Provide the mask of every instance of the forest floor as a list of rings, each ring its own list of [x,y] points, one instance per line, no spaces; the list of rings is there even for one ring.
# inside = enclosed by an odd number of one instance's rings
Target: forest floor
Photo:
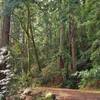
[[[27,95],[18,95],[7,97],[6,100],[17,100],[13,98],[17,97],[15,96],[21,97],[21,100],[44,100],[42,99],[33,99],[36,95],[37,97],[41,95],[41,93],[43,93],[50,94],[48,93],[55,95],[56,99],[53,100],[100,100],[100,91],[92,91],[94,90],[91,91],[87,90],[89,91],[85,90],[80,90],[70,89],[56,88],[42,87],[36,87],[38,88],[31,89],[27,89],[23,92]],[[32,95],[29,95],[30,91],[31,91]],[[27,93],[29,94],[26,94]]]
[[[79,90],[67,89],[53,88],[49,88],[43,87],[38,89],[43,90],[47,90],[45,91],[50,92],[56,95],[57,100],[100,100],[100,91],[91,91]]]

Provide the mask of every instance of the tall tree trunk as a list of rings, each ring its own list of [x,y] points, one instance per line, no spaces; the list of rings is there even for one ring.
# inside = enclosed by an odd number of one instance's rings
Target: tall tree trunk
[[[27,53],[28,65],[28,72],[30,72],[30,64],[31,66],[30,61],[30,39],[28,37],[27,42]]]
[[[7,70],[11,71],[9,70],[11,69],[7,68],[8,64],[8,60],[7,57],[9,54],[8,55],[8,50],[5,48],[5,49],[1,47],[6,47],[9,43],[9,39],[10,27],[10,15],[4,15],[3,18],[3,25],[1,30],[1,34],[0,47],[0,60],[1,58],[0,66],[0,70],[6,71]],[[0,93],[2,94],[6,93],[7,84],[5,84],[9,81],[6,79],[11,78],[9,77],[11,76],[6,73],[0,72],[0,81],[2,81],[4,82],[2,82],[0,84]],[[3,56],[3,60],[2,58]],[[4,81],[2,80],[6,80]]]
[[[7,46],[9,44],[9,40],[10,26],[10,15],[5,15],[3,19],[3,24],[1,36],[2,38],[1,37],[1,42],[0,47]]]
[[[68,66],[70,67],[72,68],[70,68],[71,72],[75,72],[76,70],[76,63],[77,59],[76,52],[76,24],[74,19],[73,16],[70,16],[69,19],[69,41],[70,47],[69,45],[70,49],[71,61],[72,63]]]
[[[38,53],[35,42],[34,38],[34,34],[33,33],[31,20],[30,10],[29,6],[27,6],[28,12],[28,20],[30,35],[29,33],[30,36],[29,37],[32,41],[33,46],[36,60],[38,67],[39,71],[41,71],[41,67],[39,59]]]
[[[64,26],[62,22],[60,30],[60,44],[59,51],[60,55],[59,60],[59,64],[60,68],[64,68],[64,60],[63,55],[64,43]]]
[[[31,31],[32,36],[31,41],[32,39],[34,49],[36,60],[39,70],[40,72],[41,70],[41,66],[39,60],[39,58],[36,46],[33,34],[32,33],[33,33],[32,28],[31,26],[30,28],[30,33]]]

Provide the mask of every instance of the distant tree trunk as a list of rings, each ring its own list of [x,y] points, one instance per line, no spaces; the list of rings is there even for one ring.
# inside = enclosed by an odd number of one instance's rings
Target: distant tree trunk
[[[37,50],[35,43],[33,33],[32,35],[32,39],[34,50],[36,59],[38,66],[40,72],[41,70],[41,66],[39,60],[39,58]],[[32,34],[32,30],[31,28],[31,32]]]
[[[1,33],[1,40],[0,44],[1,42],[0,47],[7,46],[9,44],[9,40],[10,26],[10,15],[5,15],[3,19],[3,25]]]
[[[64,44],[64,26],[62,22],[60,30],[60,40],[59,53],[60,53],[59,58],[59,64],[60,68],[64,68],[64,63],[63,52],[64,46],[63,48]]]
[[[71,61],[72,63],[68,66],[71,67],[71,69],[70,67],[71,72],[75,72],[76,70],[76,63],[77,59],[76,52],[76,25],[75,21],[72,17],[71,15],[69,18],[69,39],[70,49]]]
[[[31,39],[27,38],[27,53],[28,65],[28,72],[30,72],[30,64],[31,66],[30,61],[30,40]]]
[[[28,6],[28,10],[29,22],[29,27],[31,36],[31,40],[33,45],[35,56],[38,67],[39,71],[41,71],[41,65],[39,59],[39,57],[37,49],[35,42],[33,31],[32,26],[31,20],[30,9],[28,5],[27,8]]]

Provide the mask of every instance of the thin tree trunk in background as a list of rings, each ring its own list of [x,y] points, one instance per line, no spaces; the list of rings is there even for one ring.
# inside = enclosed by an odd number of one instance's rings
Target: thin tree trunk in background
[[[31,67],[30,60],[30,54],[31,56],[30,51],[30,39],[28,37],[27,42],[27,50],[28,62],[28,72],[30,72],[30,65]]]
[[[31,36],[30,34],[31,37],[29,38],[31,38],[34,50],[36,60],[38,67],[39,71],[41,71],[41,66],[39,60],[38,52],[36,46],[33,33],[31,20],[30,11],[29,6],[27,6],[28,10],[28,14],[29,18],[28,16],[29,20],[28,18],[29,22],[29,28],[30,32]]]
[[[64,46],[63,48],[64,44],[64,41],[63,43],[64,39],[63,37],[64,35],[64,26],[62,22],[60,30],[60,42],[59,53],[60,51],[59,64],[60,68],[64,68],[64,59],[62,54],[63,52]]]
[[[32,35],[32,39],[30,40],[32,40],[34,49],[36,60],[39,70],[40,72],[41,70],[41,66],[39,60],[37,49],[35,44],[34,37],[32,33],[33,33],[32,28],[30,25],[30,31]]]
[[[76,38],[72,37],[71,42],[71,50],[72,60],[72,64],[73,72],[77,71],[76,70],[76,58],[77,60],[76,55],[76,48],[75,39]]]
[[[24,46],[25,42],[24,44],[25,40],[24,37],[25,39],[23,32],[22,34],[22,43],[23,43],[21,51],[22,57],[21,67],[22,69],[21,68],[23,74],[24,72],[24,67],[23,69],[24,63],[23,62],[25,51],[24,53],[25,49],[24,51]]]

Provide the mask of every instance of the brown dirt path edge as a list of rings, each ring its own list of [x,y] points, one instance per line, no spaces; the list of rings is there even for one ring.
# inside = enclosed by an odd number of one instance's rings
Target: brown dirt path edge
[[[57,99],[58,100],[100,100],[100,92],[96,92],[95,94],[95,91],[85,91],[77,90],[69,89],[55,88],[51,88],[43,87],[39,87],[38,89],[47,91],[52,93],[56,95]]]

